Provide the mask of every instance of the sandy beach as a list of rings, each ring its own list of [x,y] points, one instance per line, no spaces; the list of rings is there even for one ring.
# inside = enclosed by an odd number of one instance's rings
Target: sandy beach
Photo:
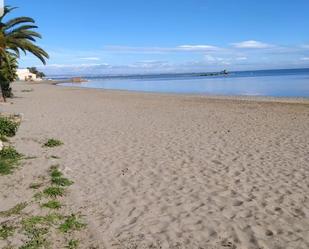
[[[50,166],[49,156],[55,155],[61,158],[54,160],[74,183],[68,194],[68,207],[84,213],[88,226],[81,248],[90,248],[90,243],[96,243],[100,248],[115,249],[133,248],[244,249],[309,249],[309,101],[282,103],[271,101],[248,101],[235,98],[231,99],[123,92],[59,87],[49,84],[13,83],[13,89],[16,97],[0,107],[2,112],[22,113],[23,121],[16,136],[12,140],[17,149],[25,155],[37,156],[37,158],[26,163],[13,175],[0,179],[0,211],[11,207],[24,199],[31,198],[31,192],[27,187],[32,180]],[[65,144],[61,147],[47,150],[40,145],[49,137],[61,139]]]

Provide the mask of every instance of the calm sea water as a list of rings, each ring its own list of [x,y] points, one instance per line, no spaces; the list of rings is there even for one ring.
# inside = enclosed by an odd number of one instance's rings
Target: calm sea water
[[[82,84],[66,83],[60,85],[64,86],[75,86],[87,88],[92,88],[135,91],[166,93],[193,94],[212,95],[232,95],[255,96],[290,97],[309,97],[309,69],[290,69],[286,70],[268,70],[258,71],[232,72],[227,76],[220,76],[204,77],[199,74],[174,74],[152,75],[116,76],[107,76],[85,77],[90,81]]]

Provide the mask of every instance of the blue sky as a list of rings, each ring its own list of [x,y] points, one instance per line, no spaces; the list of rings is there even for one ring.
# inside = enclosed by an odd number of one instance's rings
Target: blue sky
[[[20,67],[37,66],[49,74],[97,74],[104,73],[113,74],[211,71],[224,70],[241,70],[309,67],[309,0],[160,0],[92,0],[88,1],[74,0],[10,0],[5,0],[6,4],[20,7],[13,15],[24,15],[34,17],[44,38],[38,43],[49,52],[51,57],[46,67],[41,67],[39,61],[30,56],[21,58]]]

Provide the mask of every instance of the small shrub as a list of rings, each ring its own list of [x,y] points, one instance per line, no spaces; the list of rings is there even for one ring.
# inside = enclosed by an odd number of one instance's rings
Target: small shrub
[[[49,139],[44,145],[44,147],[55,147],[63,145],[63,142],[59,140],[55,139]]]
[[[50,200],[52,201],[48,201],[47,203],[42,204],[42,207],[52,209],[60,209],[62,205],[61,204],[60,202],[55,200]]]
[[[18,128],[19,124],[13,121],[8,118],[4,117],[0,117],[0,135],[3,136],[11,137],[15,136],[16,133]]]
[[[4,240],[13,235],[15,230],[16,229],[12,226],[11,226],[4,224],[5,225],[0,225],[0,238]]]
[[[59,187],[53,186],[54,187],[49,187],[44,190],[43,192],[46,196],[50,197],[55,198],[59,196],[63,196],[65,191],[64,189]]]
[[[76,216],[77,215],[72,214],[71,216],[67,217],[65,221],[59,226],[59,230],[62,232],[66,233],[72,230],[79,230],[85,227],[86,225],[78,220]]]

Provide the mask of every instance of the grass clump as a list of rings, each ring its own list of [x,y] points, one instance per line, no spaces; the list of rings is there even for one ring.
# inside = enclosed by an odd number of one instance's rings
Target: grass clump
[[[55,213],[53,213],[46,216],[33,216],[26,218],[23,219],[21,223],[23,228],[26,232],[30,232],[35,228],[42,227],[40,228],[45,227],[45,228],[57,223],[57,222],[63,218],[64,217],[59,214]]]
[[[0,117],[0,135],[3,136],[11,137],[15,136],[16,133],[18,128],[19,124],[15,122],[8,118],[4,117]]]
[[[65,191],[63,188],[57,186],[54,186],[46,188],[43,192],[46,196],[53,198],[57,198],[59,196],[63,196]]]
[[[45,239],[46,232],[39,230],[41,231],[37,231],[30,240],[20,247],[18,248],[21,249],[37,249],[46,248],[48,245],[49,244],[46,238]]]
[[[1,216],[4,217],[9,217],[13,215],[17,215],[21,213],[21,212],[27,205],[27,203],[25,202],[18,204],[12,208],[6,211],[4,211],[0,212],[0,218]]]
[[[64,248],[70,249],[74,249],[78,248],[79,242],[78,240],[71,239],[68,243],[68,245]]]
[[[67,186],[69,186],[73,184],[73,182],[66,178],[62,177],[63,175],[61,171],[60,172],[57,165],[54,166],[53,167],[52,165],[50,174],[51,176],[51,180],[52,184],[64,187]]]
[[[60,209],[62,205],[61,204],[59,201],[55,200],[50,200],[52,201],[48,201],[48,202],[41,205],[42,207],[52,209]]]
[[[35,249],[44,248],[48,247],[49,243],[46,238],[46,236],[49,232],[49,230],[51,226],[57,224],[64,217],[59,214],[53,213],[55,214],[50,214],[46,216],[33,216],[26,218],[25,218],[21,221],[22,227],[29,240],[22,246],[18,249]]]
[[[11,146],[5,146],[0,152],[0,159],[5,160],[19,160],[22,156],[23,155],[18,152],[17,152],[15,148]]]
[[[84,223],[80,222],[76,216],[77,215],[72,214],[71,216],[67,217],[65,221],[59,226],[59,230],[64,233],[68,233],[69,231],[78,230],[79,230],[85,227],[86,225]]]
[[[5,137],[7,136],[1,135],[0,136],[0,140],[3,142],[8,142],[9,140]]]
[[[23,228],[26,234],[29,239],[25,244],[18,248],[21,249],[36,249],[45,248],[48,244],[48,242],[45,236],[48,234],[48,228],[43,226],[41,223],[43,219],[42,218],[44,217],[37,216],[33,217],[32,217],[27,220],[23,220],[22,222]]]
[[[52,183],[59,186],[66,187],[64,186],[69,186],[73,184],[73,182],[66,178],[60,177],[58,178],[52,178]]]
[[[52,167],[51,165],[50,172],[50,176],[53,178],[57,178],[62,177],[62,173],[60,170],[59,172],[58,165],[53,165]]]
[[[0,175],[8,175],[12,173],[14,168],[17,166],[11,162],[3,160],[0,160]]]
[[[6,240],[4,239],[6,239],[14,234],[15,228],[12,226],[11,226],[4,224],[5,225],[0,225],[0,239]]]
[[[22,158],[22,155],[21,154],[17,152],[15,148],[11,146],[5,146],[0,152],[0,174],[3,175],[7,175],[12,173],[14,168],[18,165],[18,161]]]
[[[55,139],[51,138],[53,139],[49,139],[45,144],[44,142],[44,147],[55,147],[63,145],[63,142],[59,140]]]

